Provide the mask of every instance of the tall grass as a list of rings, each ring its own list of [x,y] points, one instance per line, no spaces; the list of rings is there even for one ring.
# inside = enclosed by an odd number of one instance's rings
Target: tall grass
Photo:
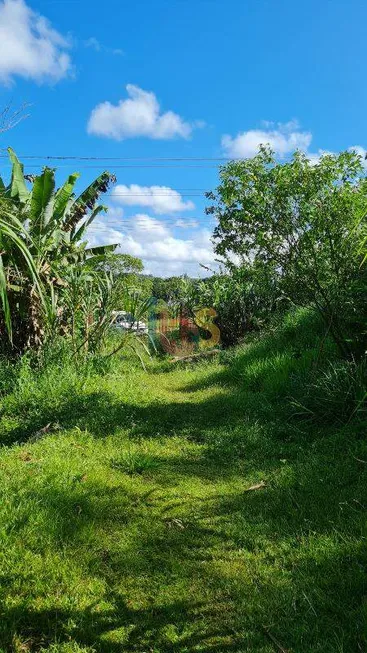
[[[367,367],[364,359],[360,362],[340,360],[335,345],[325,334],[324,328],[317,315],[312,310],[298,309],[275,321],[267,332],[259,335],[251,335],[244,345],[222,352],[221,359],[225,366],[225,383],[238,384],[247,390],[265,398],[263,402],[280,398],[288,409],[285,419],[312,420],[319,423],[339,422],[346,423],[353,418],[364,418],[366,413]],[[0,397],[1,437],[2,443],[20,440],[45,428],[56,429],[60,421],[68,424],[70,399],[83,410],[85,395],[91,385],[97,386],[101,377],[115,372],[123,380],[126,368],[140,367],[140,363],[132,352],[106,358],[101,354],[90,354],[76,358],[64,338],[44,347],[37,355],[29,353],[12,363],[4,359],[0,360]],[[152,371],[172,368],[159,358],[151,364]]]
[[[230,380],[241,383],[245,387],[254,392],[262,392],[267,396],[285,398],[288,402],[291,417],[329,422],[334,421],[347,422],[354,416],[364,417],[365,413],[365,403],[367,388],[367,367],[365,358],[360,361],[341,359],[335,344],[325,331],[325,327],[319,316],[312,309],[294,309],[281,318],[277,318],[266,332],[260,335],[250,336],[247,343],[228,352],[223,352],[222,361],[227,364],[227,375]]]

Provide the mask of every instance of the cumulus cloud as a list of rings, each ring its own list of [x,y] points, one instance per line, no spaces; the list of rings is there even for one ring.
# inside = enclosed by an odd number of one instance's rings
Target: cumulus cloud
[[[225,154],[230,157],[237,158],[250,158],[256,155],[259,151],[260,145],[269,145],[279,159],[283,159],[288,155],[293,154],[296,149],[303,151],[313,165],[317,164],[322,156],[335,154],[336,153],[328,150],[320,149],[313,151],[309,150],[312,140],[312,135],[310,132],[301,130],[298,122],[294,120],[287,123],[276,123],[267,121],[263,121],[260,129],[255,129],[242,132],[233,137],[225,134],[222,138],[222,147]],[[367,162],[365,158],[367,151],[361,144],[348,148],[349,151],[354,151],[361,156],[364,167],[367,168]]]
[[[284,124],[280,123],[275,124],[267,122],[263,124],[263,129],[255,129],[242,132],[233,137],[225,134],[222,138],[222,146],[224,151],[227,156],[235,158],[251,158],[257,154],[261,145],[269,145],[274,151],[276,155],[282,158],[298,149],[307,151],[312,141],[312,134],[309,132],[301,131],[296,121],[292,121]]]
[[[98,218],[88,230],[88,241],[91,246],[106,244],[118,243],[120,252],[126,253],[142,258],[145,266],[145,272],[162,276],[180,275],[186,273],[193,276],[204,276],[208,273],[199,265],[203,264],[213,269],[216,265],[211,240],[211,232],[207,229],[201,229],[188,239],[177,238],[164,220],[158,220],[146,214],[138,214],[120,222],[106,218]]]
[[[109,206],[108,209],[108,218],[110,221],[113,220],[118,220],[122,219],[124,215],[124,211],[122,207]]]
[[[349,148],[349,151],[353,151],[360,156],[364,158],[366,156],[367,152],[365,148],[359,145],[354,145],[356,146],[352,146]]]
[[[181,194],[167,186],[142,186],[135,184],[131,184],[130,186],[122,185],[115,186],[112,192],[112,197],[115,202],[123,205],[148,207],[152,209],[155,214],[161,214],[191,210],[195,207],[191,201],[183,201]]]
[[[46,82],[56,82],[70,73],[72,69],[71,59],[67,51],[69,45],[67,40],[53,28],[46,18],[38,14],[28,7],[24,0],[0,0],[0,40],[1,46],[0,69],[0,82],[7,84],[11,83],[16,76],[34,80],[39,83]]]
[[[349,148],[348,147],[349,151],[353,151],[360,156],[362,161],[362,165],[366,168],[367,168],[367,161],[366,159],[367,155],[367,151],[363,146],[359,145],[356,145]]]
[[[201,126],[197,123],[189,123],[185,121],[177,114],[172,111],[162,113],[157,99],[154,93],[146,91],[129,83],[126,87],[128,98],[120,100],[116,106],[108,101],[101,103],[94,108],[90,116],[87,127],[88,133],[118,140],[143,136],[149,138],[166,140],[176,138],[188,139],[194,127]]]
[[[322,157],[326,155],[335,155],[335,152],[334,152],[327,150],[320,149],[316,151],[318,152],[305,152],[307,156],[307,157],[311,164],[315,165],[319,163],[321,158]]]

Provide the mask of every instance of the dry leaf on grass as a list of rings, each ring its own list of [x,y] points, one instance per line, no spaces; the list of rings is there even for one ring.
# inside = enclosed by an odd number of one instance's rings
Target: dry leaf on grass
[[[265,487],[266,485],[264,481],[261,481],[260,483],[253,485],[248,488],[247,488],[243,491],[247,492],[249,491],[261,489]]]

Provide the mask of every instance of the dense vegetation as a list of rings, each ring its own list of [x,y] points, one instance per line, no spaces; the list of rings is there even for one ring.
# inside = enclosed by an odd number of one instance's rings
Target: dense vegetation
[[[142,266],[140,261],[125,255],[112,255],[118,244],[89,248],[86,237],[88,227],[106,207],[97,204],[99,197],[116,178],[108,172],[104,172],[76,198],[74,188],[79,175],[71,174],[64,184],[55,193],[55,170],[46,167],[40,176],[25,176],[22,165],[13,151],[9,149],[12,171],[10,184],[6,187],[0,177],[1,205],[0,228],[0,294],[2,309],[0,316],[1,349],[7,356],[48,347],[60,337],[67,341],[73,356],[99,352],[105,345],[112,319],[114,308],[124,306],[126,311],[133,308],[138,320],[141,313],[145,313],[149,304],[145,298],[137,298],[133,283]],[[26,186],[29,181],[31,189]]]
[[[86,653],[195,651],[358,653],[367,649],[366,606],[367,369],[366,365],[367,181],[361,158],[351,152],[324,156],[316,165],[297,152],[291,162],[278,164],[265,147],[251,160],[230,162],[221,169],[219,187],[208,195],[208,212],[218,220],[213,240],[222,268],[205,279],[145,277],[141,261],[115,252],[115,246],[88,248],[87,227],[104,208],[96,203],[114,177],[105,172],[79,196],[74,196],[75,174],[55,192],[54,171],[46,167],[40,176],[28,178],[12,150],[13,172],[9,186],[1,185],[0,210],[0,442],[0,652]],[[210,329],[203,310],[213,308],[223,341],[210,358],[171,360],[152,338],[117,333],[110,328],[115,310],[129,311],[137,320],[148,318],[152,311],[191,319],[202,336],[197,347],[206,351]],[[183,330],[172,335],[182,340]]]

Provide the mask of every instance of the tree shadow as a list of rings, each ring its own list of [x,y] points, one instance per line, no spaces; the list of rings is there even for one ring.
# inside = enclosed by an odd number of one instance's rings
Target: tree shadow
[[[196,593],[190,589],[191,584],[206,576],[201,565],[210,558],[210,547],[220,545],[220,540],[214,528],[202,525],[195,519],[176,520],[158,500],[158,510],[151,512],[152,492],[148,491],[138,497],[122,488],[107,489],[102,486],[90,485],[84,493],[58,488],[57,493],[49,482],[36,493],[37,503],[50,513],[50,518],[44,522],[50,529],[44,535],[48,543],[52,537],[54,548],[78,554],[85,576],[100,579],[106,589],[99,598],[83,609],[79,607],[66,609],[55,596],[53,608],[37,609],[28,597],[16,606],[0,606],[0,645],[11,652],[14,635],[27,644],[29,651],[37,651],[55,642],[76,642],[81,646],[89,646],[99,652],[128,651],[157,651],[164,653],[171,651],[183,651],[190,653],[196,651],[242,651],[242,636],[235,627],[235,609],[229,595],[217,587],[205,601],[194,598]],[[155,599],[154,588],[163,583],[176,595],[181,585],[192,598],[179,599]],[[132,580],[143,588],[143,606],[136,607],[126,596],[125,583],[129,586]],[[119,530],[135,521],[137,528],[127,547],[121,548],[117,537]],[[101,541],[94,541],[92,553],[89,546],[83,549],[83,532],[92,523]],[[13,577],[3,578],[3,588],[14,583]],[[99,608],[102,602],[108,603],[108,607]],[[261,633],[254,638],[263,639]],[[108,538],[113,530],[115,536]],[[70,595],[70,604],[75,603]]]
[[[217,394],[201,401],[155,401],[143,406],[128,400],[119,399],[114,393],[103,390],[69,397],[63,404],[53,407],[39,407],[35,414],[32,410],[29,416],[24,408],[21,423],[9,428],[2,438],[2,445],[11,445],[15,443],[32,442],[46,435],[51,430],[70,429],[76,427],[87,431],[99,438],[112,435],[119,431],[129,431],[130,437],[139,438],[174,435],[178,433],[197,442],[205,441],[204,434],[214,428],[218,429],[224,426],[229,429],[243,424],[245,428],[249,421],[265,417],[269,420],[269,411],[280,422],[284,413],[274,409],[269,401],[259,393],[240,388],[236,390],[223,387]],[[210,383],[216,383],[214,377]]]
[[[56,641],[93,647],[98,653],[230,652],[267,653],[276,647],[267,634],[268,630],[289,651],[361,653],[367,647],[365,624],[367,554],[365,544],[367,465],[365,440],[347,436],[350,425],[343,431],[289,423],[276,397],[276,390],[289,391],[290,358],[279,357],[280,346],[249,378],[236,373],[255,363],[264,352],[240,354],[234,366],[205,375],[204,381],[192,381],[176,389],[182,400],[154,401],[143,406],[103,390],[73,397],[53,410],[45,409],[8,432],[8,442],[26,441],[50,421],[66,428],[78,427],[101,439],[120,432],[137,443],[146,439],[180,436],[199,445],[195,458],[186,453],[171,458],[160,455],[157,468],[150,471],[145,483],[130,490],[125,482],[110,486],[80,479],[64,487],[48,478],[28,493],[49,517],[43,520],[46,538],[40,537],[40,556],[51,541],[52,549],[81,561],[80,577],[99,580],[104,589],[83,606],[70,595],[70,605],[50,596],[50,609],[36,609],[38,595],[18,601],[16,607],[9,602],[1,608],[0,645],[11,652],[14,633],[29,644],[29,650],[36,651]],[[210,497],[173,491],[184,481],[221,483],[225,478],[228,490],[213,491]],[[276,361],[279,383],[274,385],[274,396],[261,390]],[[216,386],[219,392],[192,401],[193,392]],[[21,536],[25,521],[21,519],[12,527]],[[4,587],[14,584],[14,577],[3,578]],[[300,351],[306,366],[313,358]],[[140,594],[136,601],[132,589]],[[265,484],[255,489],[259,480]]]
[[[217,626],[204,627],[203,631],[188,635],[184,634],[187,624],[196,619],[200,610],[203,621],[209,617],[208,606],[179,601],[163,606],[152,606],[145,609],[135,609],[128,607],[127,602],[118,596],[113,596],[113,608],[99,615],[92,605],[83,611],[70,611],[54,609],[46,610],[33,610],[23,606],[9,610],[4,617],[13,624],[16,633],[21,633],[22,640],[26,642],[29,648],[23,650],[38,651],[54,643],[77,642],[79,646],[88,647],[102,653],[122,653],[128,651],[169,653],[175,651],[190,653],[204,651],[208,653],[241,652],[250,650],[242,647],[242,637],[235,634],[231,628],[223,629]],[[259,645],[250,649],[253,653],[264,651],[262,638],[259,634]],[[13,651],[11,639],[4,640],[3,644]],[[211,617],[215,617],[220,606],[213,606]],[[73,623],[72,634],[68,624]]]
[[[345,434],[324,439],[286,463],[284,476],[278,479],[269,467],[265,487],[200,498],[183,496],[168,504],[159,468],[151,473],[152,488],[128,490],[125,485],[110,487],[95,483],[76,483],[71,487],[56,487],[49,482],[29,491],[40,506],[49,512],[47,542],[52,537],[54,548],[82,555],[83,575],[100,578],[106,588],[108,607],[101,610],[98,602],[92,602],[83,609],[58,606],[57,598],[50,610],[38,610],[26,601],[16,607],[3,607],[0,631],[0,642],[9,651],[14,633],[30,644],[30,650],[35,651],[54,642],[74,641],[103,653],[145,651],[215,652],[228,651],[259,653],[273,650],[265,626],[287,650],[333,653],[337,650],[359,653],[366,646],[364,609],[367,593],[367,550],[359,537],[367,516],[364,504],[367,470],[353,455],[355,450],[353,442],[346,450]],[[203,450],[203,459],[197,462],[178,457],[169,463],[172,467],[171,488],[177,473],[200,478],[206,454]],[[134,581],[145,597],[142,605],[137,607],[124,589]],[[181,587],[184,599],[154,595],[163,582],[175,594]],[[100,541],[84,542],[84,531],[92,525]],[[130,527],[133,534],[123,548],[119,543],[117,535]],[[209,585],[209,596],[190,589]],[[263,470],[258,456],[258,470]]]

